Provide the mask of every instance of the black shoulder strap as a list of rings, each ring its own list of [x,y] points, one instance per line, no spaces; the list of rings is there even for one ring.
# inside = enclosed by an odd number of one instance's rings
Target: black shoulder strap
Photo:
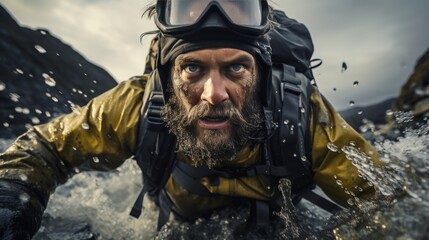
[[[292,181],[292,194],[296,194],[302,197],[323,209],[332,213],[342,210],[339,206],[320,195],[312,191],[314,187],[313,176],[311,165],[311,145],[309,133],[309,119],[311,112],[311,105],[310,101],[311,91],[311,84],[309,79],[303,74],[296,72],[294,67],[286,64],[279,64],[273,67],[273,88],[275,93],[274,109],[278,109],[274,113],[274,119],[276,120],[277,130],[271,140],[271,153],[273,164],[283,166],[287,169],[289,174],[286,176]]]
[[[160,147],[167,148],[174,148],[175,144],[175,137],[164,125],[161,115],[161,110],[164,104],[164,98],[158,76],[156,71],[154,71],[146,86],[146,88],[142,110],[142,116],[140,120],[138,139],[138,143],[136,147],[135,157],[140,168],[143,174],[143,188],[138,197],[130,213],[131,216],[138,218],[141,214],[142,206],[145,194],[148,193],[153,196],[158,195],[159,191],[165,184],[169,176],[174,160],[174,150],[168,151],[160,151]]]
[[[311,87],[310,82],[303,74],[295,72],[295,67],[285,64],[277,64],[273,66],[273,79],[274,99],[273,104],[275,125],[277,125],[277,129],[270,141],[272,164],[278,166],[285,166],[288,170],[294,174],[290,177],[293,184],[292,192],[296,192],[313,185],[313,175],[311,169],[311,151],[308,133],[309,124]]]

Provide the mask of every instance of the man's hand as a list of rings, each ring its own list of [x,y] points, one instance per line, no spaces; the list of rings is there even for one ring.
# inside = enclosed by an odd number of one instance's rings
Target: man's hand
[[[0,179],[0,239],[5,240],[23,240],[30,239],[37,231],[40,226],[44,208],[44,205],[32,190],[21,183]]]

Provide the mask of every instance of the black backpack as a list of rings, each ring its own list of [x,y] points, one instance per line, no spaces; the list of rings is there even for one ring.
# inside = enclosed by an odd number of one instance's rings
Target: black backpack
[[[176,139],[164,125],[160,115],[164,100],[161,84],[155,70],[145,86],[144,103],[139,128],[139,137],[135,157],[143,175],[143,187],[129,215],[139,218],[142,210],[143,198],[147,192],[161,208],[158,221],[158,230],[162,227],[168,219],[172,206],[163,189],[168,178],[171,174],[175,181],[191,192],[203,195],[211,195],[208,191],[198,180],[203,177],[214,179],[219,176],[232,178],[243,176],[253,176],[263,174],[270,176],[276,180],[287,178],[292,182],[292,193],[298,198],[303,197],[330,211],[335,211],[339,209],[336,205],[314,194],[311,190],[314,186],[311,165],[311,149],[309,133],[309,117],[311,113],[310,100],[312,84],[314,84],[310,59],[313,52],[313,46],[310,34],[304,25],[287,17],[282,11],[274,10],[273,19],[278,25],[268,33],[271,39],[272,57],[272,92],[270,102],[271,108],[267,114],[267,129],[271,130],[271,137],[267,138],[262,144],[264,163],[256,166],[237,169],[210,169],[206,167],[194,167],[181,162],[175,161],[174,147],[167,149],[163,147],[175,146]],[[259,224],[269,224],[269,202],[255,201],[256,217]],[[151,72],[152,66],[146,65],[146,74]]]

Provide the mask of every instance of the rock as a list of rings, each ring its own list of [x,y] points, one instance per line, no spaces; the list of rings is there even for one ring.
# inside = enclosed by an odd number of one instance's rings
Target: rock
[[[401,91],[397,100],[393,105],[392,110],[395,111],[412,111],[414,117],[419,118],[426,116],[429,116],[429,48],[417,62],[414,72],[409,78],[406,83],[402,86]]]
[[[341,111],[338,113],[346,120],[348,124],[356,130],[360,132],[360,127],[363,125],[365,120],[368,120],[377,125],[384,124],[386,123],[385,115],[386,111],[390,110],[392,104],[395,100],[394,98],[390,98],[375,104],[370,105],[366,106],[358,106]]]
[[[42,29],[34,30],[20,26],[7,11],[0,5],[0,116],[0,139],[11,139],[26,131],[31,125],[47,122],[51,118],[64,113],[70,112],[72,104],[85,105],[90,99],[115,86],[117,82],[104,70],[88,61],[71,47],[50,34],[50,32]]]

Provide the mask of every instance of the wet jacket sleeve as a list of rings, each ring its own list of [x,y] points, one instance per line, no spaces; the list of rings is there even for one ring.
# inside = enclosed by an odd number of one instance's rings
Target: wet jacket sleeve
[[[374,189],[361,175],[356,166],[363,165],[373,165],[381,167],[376,150],[359,134],[343,120],[330,103],[314,87],[311,99],[312,105],[311,125],[312,147],[312,153],[314,180],[330,198],[343,205],[347,205],[347,200],[356,197],[368,198],[374,195]],[[357,153],[358,158],[354,158],[345,153]]]
[[[84,107],[76,107],[72,113],[61,116],[44,125],[36,126],[18,138],[0,157],[0,181],[17,181],[29,186],[44,197],[49,196],[58,185],[63,183],[70,177],[79,171],[88,170],[110,170],[118,167],[128,158],[134,154],[137,130],[144,90],[144,79],[138,78],[123,82],[116,87],[92,100]]]

